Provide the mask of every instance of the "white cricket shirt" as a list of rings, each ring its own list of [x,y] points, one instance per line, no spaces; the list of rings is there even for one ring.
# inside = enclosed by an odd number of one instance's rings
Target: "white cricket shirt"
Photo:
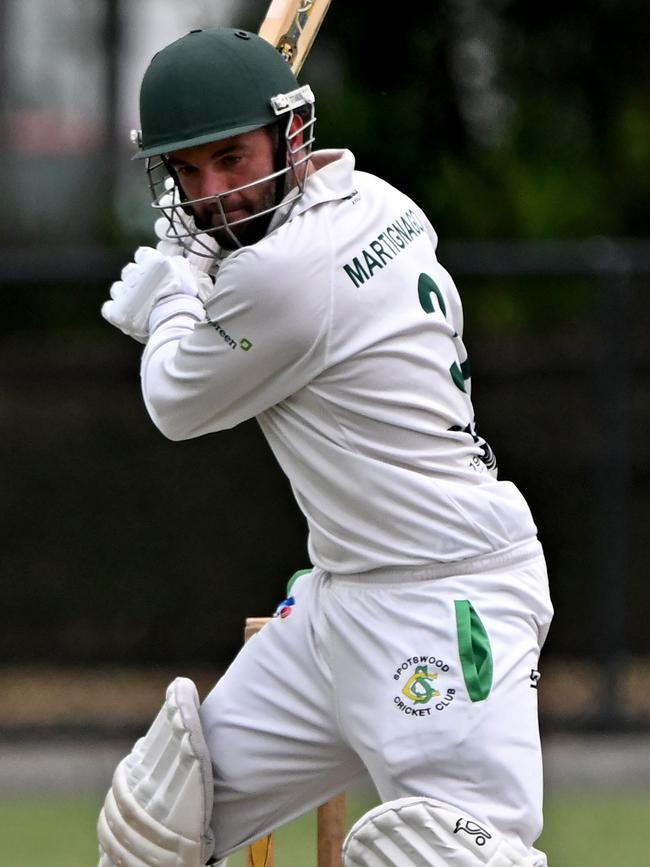
[[[233,252],[218,268],[213,295],[203,305],[195,298],[178,295],[159,303],[151,317],[152,334],[144,352],[141,372],[144,400],[154,423],[170,439],[186,439],[229,428],[255,416],[291,485],[309,527],[309,556],[314,564],[334,573],[360,572],[375,568],[451,561],[484,555],[537,535],[525,498],[511,482],[498,481],[489,470],[490,451],[475,434],[467,357],[462,341],[462,306],[453,280],[436,259],[437,234],[413,201],[379,178],[354,170],[354,156],[348,151],[319,151],[312,156],[315,169],[289,218],[256,243]]]

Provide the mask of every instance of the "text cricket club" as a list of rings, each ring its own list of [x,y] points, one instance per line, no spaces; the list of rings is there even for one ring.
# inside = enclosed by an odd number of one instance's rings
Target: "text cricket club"
[[[393,698],[396,709],[410,717],[425,717],[437,712],[443,711],[453,702],[456,692],[455,688],[445,687],[439,680],[440,676],[449,673],[450,667],[445,661],[433,655],[417,655],[406,659],[398,665],[392,678],[400,685],[400,693]]]

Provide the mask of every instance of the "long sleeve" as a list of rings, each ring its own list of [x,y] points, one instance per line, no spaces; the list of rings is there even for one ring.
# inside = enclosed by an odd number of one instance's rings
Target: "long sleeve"
[[[196,311],[179,303],[175,309],[157,308],[151,317],[152,334],[143,356],[141,370],[142,387],[145,405],[156,426],[170,439],[179,440],[233,427],[275,405],[310,381],[323,367],[326,349],[323,338],[329,323],[329,268],[323,267],[317,246],[313,256],[302,258],[307,263],[297,270],[296,259],[284,261],[281,250],[294,249],[284,244],[279,249],[276,238],[269,238],[252,248],[246,248],[226,261],[218,274],[214,295],[205,302],[205,313],[200,322],[196,318]]]

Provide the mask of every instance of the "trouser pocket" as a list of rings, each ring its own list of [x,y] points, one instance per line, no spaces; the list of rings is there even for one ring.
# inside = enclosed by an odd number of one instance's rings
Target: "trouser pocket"
[[[458,646],[463,676],[468,694],[472,702],[484,701],[489,695],[492,687],[493,673],[493,662],[489,636],[478,614],[473,607],[469,600],[454,600]]]

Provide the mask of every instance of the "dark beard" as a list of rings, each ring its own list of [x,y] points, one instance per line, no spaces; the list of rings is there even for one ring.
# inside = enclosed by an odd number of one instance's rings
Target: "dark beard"
[[[255,243],[265,236],[274,213],[272,212],[251,218],[245,222],[228,229],[221,227],[214,227],[209,216],[203,218],[198,215],[193,215],[195,226],[201,231],[206,232],[215,239],[221,248],[227,250],[233,250],[241,246],[247,246]]]
[[[257,216],[253,215],[246,221],[229,228],[214,225],[211,221],[215,212],[221,217],[221,210],[217,208],[205,215],[194,214],[195,225],[202,231],[207,231],[219,244],[222,249],[233,250],[241,246],[247,246],[255,243],[264,237],[275,211]],[[262,193],[261,200],[258,204],[258,211],[265,211],[277,205],[281,197],[278,181],[262,182],[261,189]]]

